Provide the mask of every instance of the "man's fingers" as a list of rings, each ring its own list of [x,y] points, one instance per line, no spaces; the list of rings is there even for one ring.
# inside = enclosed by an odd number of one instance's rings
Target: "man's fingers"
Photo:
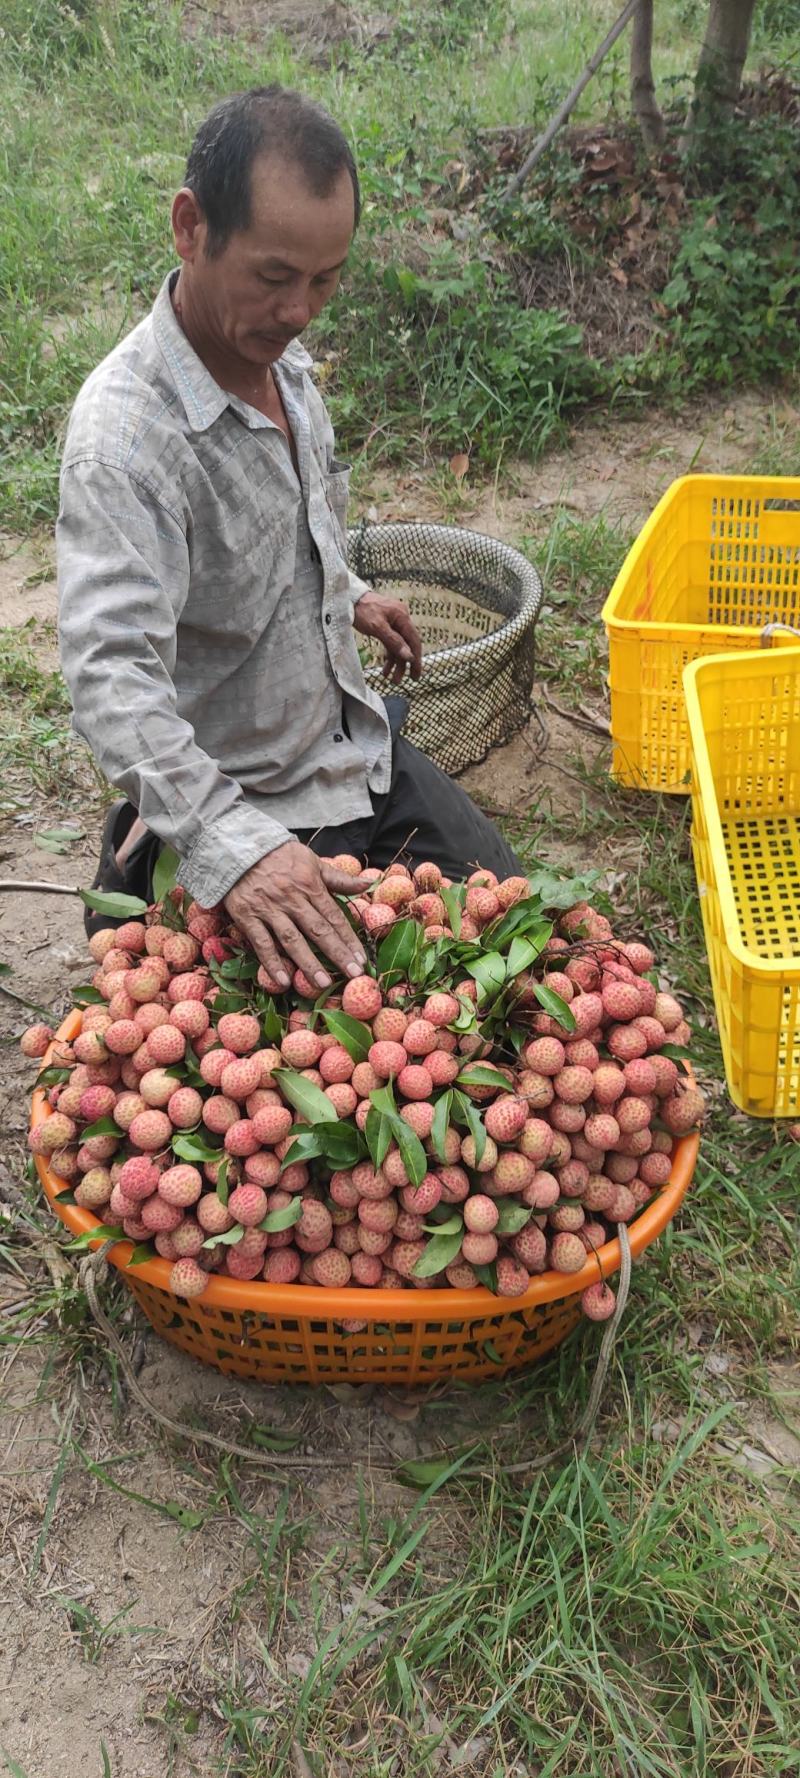
[[[369,887],[369,884],[363,884],[360,876],[356,877],[333,866],[326,859],[319,859],[321,877],[326,887],[333,894],[350,894],[357,893],[359,889]]]
[[[287,967],[286,958],[280,953],[267,927],[258,919],[251,917],[243,928],[261,963],[273,981],[284,987],[290,986],[291,974]]]
[[[409,658],[411,666],[412,676],[417,679],[420,675],[422,664],[422,646],[421,639],[411,616],[407,609],[400,603],[393,609],[392,618],[395,630],[399,633],[403,642],[409,650]]]
[[[270,917],[270,927],[281,948],[320,990],[330,985],[331,978],[329,972],[314,954],[299,927],[284,912]],[[310,938],[322,948],[322,934],[319,930],[320,923],[314,915],[312,905],[308,903],[308,917],[304,924]]]
[[[315,943],[319,945],[325,956],[329,957],[347,974],[359,973],[365,967],[366,959],[361,942],[345,915],[331,895],[323,879],[320,883],[319,892],[314,901],[317,917],[312,935]],[[310,931],[308,924],[303,920],[304,930]],[[324,921],[324,928],[319,924]]]

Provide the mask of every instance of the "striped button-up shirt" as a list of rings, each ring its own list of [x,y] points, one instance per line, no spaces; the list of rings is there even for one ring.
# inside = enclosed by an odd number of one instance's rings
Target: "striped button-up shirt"
[[[74,706],[74,722],[106,776],[124,791],[146,824],[181,858],[179,879],[199,902],[213,905],[257,860],[290,838],[292,829],[336,825],[370,814],[371,796],[389,789],[391,742],[383,702],[365,686],[352,624],[354,605],[366,589],[345,564],[347,470],[335,463],[331,422],[309,375],[310,357],[294,342],[273,369],[295,442],[300,480],[285,435],[268,418],[217,385],[184,336],[169,301],[172,273],[150,313],[88,378],[72,411],[63,456],[57,541],[61,659]]]

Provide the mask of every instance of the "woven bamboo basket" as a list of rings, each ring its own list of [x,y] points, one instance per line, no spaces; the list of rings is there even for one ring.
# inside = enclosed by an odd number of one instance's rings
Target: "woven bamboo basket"
[[[475,1381],[521,1371],[561,1343],[580,1321],[580,1293],[601,1276],[608,1279],[620,1268],[620,1242],[615,1238],[588,1259],[581,1272],[568,1277],[550,1270],[533,1280],[523,1297],[500,1299],[482,1287],[467,1291],[426,1289],[399,1291],[265,1284],[212,1275],[203,1297],[188,1303],[168,1290],[170,1263],[158,1257],[131,1268],[132,1242],[120,1240],[108,1255],[153,1328],[174,1346],[224,1373],[267,1383],[378,1383],[402,1386],[431,1383],[444,1377]],[[681,1205],[693,1175],[699,1143],[696,1133],[676,1143],[671,1179],[630,1225],[631,1254],[635,1260],[664,1230]],[[103,1225],[90,1211],[57,1200],[66,1187],[40,1156],[35,1158],[40,1180],[51,1207],[75,1236],[97,1227],[97,1246],[106,1238]],[[70,1042],[80,1030],[81,1016],[76,1010],[65,1020],[41,1067],[52,1062],[58,1040]],[[52,1113],[44,1092],[36,1090],[32,1102],[32,1128]],[[340,1323],[353,1318],[367,1323],[362,1332],[346,1335]]]
[[[411,706],[404,732],[410,740],[451,775],[484,758],[489,749],[507,740],[529,720],[534,672],[534,633],[543,597],[540,576],[524,556],[500,541],[466,529],[421,523],[362,524],[348,535],[349,564],[360,578],[406,601],[422,638],[425,661],[422,680],[402,685]],[[374,690],[386,690],[380,664],[382,652],[375,644],[365,643],[366,679]]]

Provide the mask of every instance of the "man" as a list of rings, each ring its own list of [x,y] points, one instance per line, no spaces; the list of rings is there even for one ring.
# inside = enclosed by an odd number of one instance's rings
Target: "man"
[[[205,906],[223,901],[277,983],[288,984],[290,964],[299,965],[322,989],[330,979],[317,954],[352,976],[363,969],[364,952],[333,896],[355,883],[324,860],[348,851],[381,868],[403,849],[413,863],[429,856],[456,877],[478,862],[505,875],[519,868],[509,848],[464,794],[399,735],[396,713],[365,686],[353,629],[380,641],[394,683],[421,670],[421,643],[405,606],[366,587],[345,564],[347,469],[335,460],[330,422],[309,374],[312,359],[295,341],[338,287],[359,215],[359,184],[351,150],[333,118],[302,95],[274,86],[235,95],[215,107],[198,131],[171,215],[179,268],[166,279],[149,315],[90,376],[74,404],[64,450],[57,536],[62,660],[79,730],[106,775],[130,799],[109,811],[97,883],[148,894],[159,845],[170,844],[181,859],[179,881]]]

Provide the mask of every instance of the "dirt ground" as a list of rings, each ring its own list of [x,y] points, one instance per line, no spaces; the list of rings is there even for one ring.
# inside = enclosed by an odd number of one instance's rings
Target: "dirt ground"
[[[44,1312],[25,1342],[2,1347],[2,1534],[0,1538],[0,1744],[26,1778],[66,1778],[66,1773],[100,1774],[103,1742],[113,1778],[183,1778],[235,1770],[222,1751],[230,1691],[270,1711],[280,1709],[285,1678],[307,1672],[315,1644],[312,1630],[293,1620],[269,1646],[263,1591],[248,1590],[258,1561],[252,1531],[226,1498],[208,1507],[215,1471],[202,1457],[170,1443],[117,1388],[82,1319],[60,1331]],[[296,1530],[295,1596],[320,1571],[323,1627],[346,1621],[357,1602],[336,1575],[336,1547],[357,1533],[359,1498],[351,1458],[406,1458],[515,1413],[510,1386],[432,1401],[415,1393],[246,1386],[219,1377],[161,1343],[131,1307],[121,1311],[125,1339],[142,1334],[140,1383],[157,1404],[236,1438],[248,1421],[297,1437],[300,1453],[336,1446],[343,1462],[324,1493],[291,1477],[289,1517]],[[685,470],[745,470],[767,432],[773,398],[753,393],[687,410],[680,419],[596,420],[578,427],[569,446],[533,468],[510,463],[494,488],[464,486],[455,521],[514,541],[542,530],[561,504],[586,517],[600,511],[634,529],[672,479]],[[518,815],[541,793],[576,817],[584,792],[574,772],[576,754],[590,765],[608,752],[603,732],[584,733],[546,705],[544,687],[536,695],[549,731],[544,753],[536,720],[464,778],[470,790],[491,810]],[[75,898],[6,891],[0,897],[0,955],[13,965],[13,990],[57,1015],[88,970],[79,903]],[[85,884],[93,873],[100,803],[97,794],[82,814],[87,836],[63,858],[35,847],[35,832],[64,811],[43,807],[10,818],[0,839],[0,878]],[[0,625],[42,624],[56,612],[49,541],[20,546],[7,537],[0,548]],[[3,1148],[11,1178],[21,1178],[30,1069],[12,1045],[4,1051],[0,1099]],[[442,517],[440,484],[421,473],[375,483],[368,504],[382,518]],[[781,1425],[755,1421],[738,1458],[764,1474],[774,1462],[798,1459],[800,1448]],[[278,1469],[264,1479],[254,1467],[247,1476],[247,1510],[272,1520],[287,1480]],[[11,1264],[0,1269],[0,1325],[8,1326],[31,1281]],[[395,1482],[374,1470],[372,1503],[388,1514],[409,1501]],[[12,1040],[34,1015],[0,995],[3,1036]],[[800,1369],[785,1365],[779,1378],[788,1403],[800,1400]],[[619,849],[606,859],[578,843],[571,857],[619,870]],[[204,1514],[203,1527],[185,1530],[171,1515],[174,1504]],[[442,1752],[442,1770],[484,1770],[451,1750]],[[0,1199],[0,1231],[15,1215]],[[104,1466],[105,1481],[86,1467],[86,1459]],[[108,1478],[147,1500],[112,1490]]]

